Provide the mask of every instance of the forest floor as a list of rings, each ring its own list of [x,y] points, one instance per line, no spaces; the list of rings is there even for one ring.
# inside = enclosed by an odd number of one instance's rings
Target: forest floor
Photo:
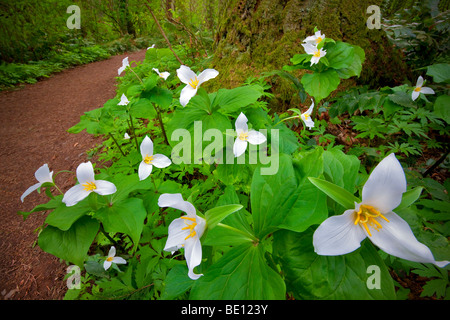
[[[46,162],[51,170],[55,173],[67,169],[74,173],[60,173],[54,181],[64,193],[75,183],[74,174],[78,165],[87,160],[87,151],[100,143],[100,139],[88,134],[84,131],[78,134],[71,134],[66,131],[79,122],[81,116],[86,112],[103,106],[105,102],[115,96],[117,71],[122,64],[122,59],[128,55],[130,61],[143,61],[146,50],[115,56],[105,60],[69,69],[36,83],[0,93],[0,210],[0,300],[59,300],[63,298],[67,289],[65,279],[67,265],[55,257],[42,251],[36,244],[37,236],[36,229],[43,225],[46,215],[39,212],[32,214],[24,221],[22,216],[17,214],[18,211],[29,211],[37,205],[48,201],[45,195],[34,192],[25,198],[24,203],[20,201],[21,194],[29,187],[37,182],[34,176],[35,171]]]

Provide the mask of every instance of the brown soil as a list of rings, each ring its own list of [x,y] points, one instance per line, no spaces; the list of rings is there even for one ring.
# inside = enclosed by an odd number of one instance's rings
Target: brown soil
[[[138,52],[116,56],[109,59],[69,69],[37,83],[5,92],[0,92],[0,153],[1,157],[0,180],[0,299],[27,300],[55,300],[62,299],[66,291],[65,277],[67,265],[57,258],[42,251],[35,243],[37,239],[36,229],[43,225],[46,214],[38,213],[31,214],[25,222],[17,211],[29,211],[37,205],[49,201],[44,193],[33,192],[21,202],[20,197],[27,188],[37,182],[34,176],[35,171],[46,162],[54,175],[61,170],[69,170],[74,172],[79,164],[87,160],[86,152],[100,142],[99,138],[95,138],[84,131],[78,134],[69,134],[67,129],[78,123],[83,113],[100,107],[109,99],[114,98],[117,72],[125,56],[129,56],[129,61],[142,61],[145,56],[145,50]],[[64,192],[74,185],[74,173],[60,173],[54,181]]]

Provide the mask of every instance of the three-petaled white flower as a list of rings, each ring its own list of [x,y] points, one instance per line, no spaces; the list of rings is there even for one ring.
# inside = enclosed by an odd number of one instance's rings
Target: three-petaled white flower
[[[308,42],[301,45],[304,47],[306,53],[312,55],[312,57],[310,61],[312,63],[309,65],[317,64],[322,57],[326,55],[326,51],[322,48],[318,49],[317,46],[314,45]]]
[[[129,64],[128,57],[127,57],[122,60],[122,65],[118,70],[118,75],[120,75],[128,66],[129,68]]]
[[[126,132],[125,131],[124,138],[125,140],[129,140],[130,138],[129,134]]]
[[[80,201],[87,197],[92,191],[100,195],[109,195],[115,193],[117,190],[116,186],[112,183],[108,181],[104,180],[95,180],[94,174],[94,170],[91,161],[85,163],[81,163],[77,168],[76,173],[79,184],[75,185],[66,192],[62,200],[67,206],[72,206],[76,204]]]
[[[316,33],[312,36],[309,36],[303,40],[303,42],[310,43],[316,46],[323,40],[325,39],[325,35],[321,33],[320,29],[319,31],[315,32]]]
[[[177,68],[177,75],[181,82],[185,83],[186,85],[182,90],[180,94],[180,102],[183,107],[187,105],[190,100],[196,93],[201,84],[211,79],[216,77],[219,73],[216,69],[206,69],[197,76],[190,68],[182,64],[178,70]]]
[[[155,44],[153,44],[153,45],[147,48],[147,50],[153,48],[155,48]]]
[[[115,257],[116,253],[116,250],[114,246],[113,245],[110,249],[107,257],[103,264],[104,269],[107,270],[111,267],[112,263],[121,264],[125,264],[127,263],[126,260],[120,257]]]
[[[51,173],[47,164],[45,164],[38,168],[35,173],[35,177],[38,182],[27,189],[22,195],[20,199],[23,203],[24,202],[24,198],[30,194],[32,192],[36,190],[40,187],[45,183],[53,183],[52,174],[53,176],[53,170]]]
[[[127,105],[129,104],[129,100],[127,98],[125,94],[122,94],[120,102],[119,101],[118,105]]]
[[[423,77],[421,76],[420,75],[416,83],[416,87],[414,89],[412,93],[412,100],[414,101],[419,97],[420,93],[427,94],[433,94],[435,93],[434,90],[428,87],[423,87],[424,81]]]
[[[362,203],[355,203],[355,209],[346,210],[342,215],[333,216],[328,218],[318,227],[313,236],[313,244],[316,252],[320,255],[342,255],[353,251],[360,247],[360,242],[367,237],[377,246],[388,254],[411,261],[425,263],[432,263],[440,267],[445,266],[450,261],[435,261],[432,253],[428,247],[417,241],[407,222],[392,211],[401,203],[402,195],[406,190],[406,179],[403,169],[394,154],[390,154],[379,163],[370,175],[362,190]]]
[[[156,68],[151,69],[156,72],[159,76],[161,78],[165,80],[169,77],[167,76],[170,76],[170,73],[166,71],[164,72],[158,72],[160,71]]]
[[[314,127],[314,122],[311,118],[311,114],[313,111],[314,106],[314,102],[312,99],[312,104],[307,111],[301,114],[301,120],[304,122],[305,126],[309,128],[310,129]]]
[[[246,116],[241,112],[236,121],[235,124],[237,136],[233,146],[233,152],[236,158],[244,153],[247,148],[248,143],[255,145],[258,145],[266,141],[266,137],[261,133],[255,130],[248,130],[248,126],[247,124],[248,120]]]
[[[159,168],[165,168],[171,164],[171,160],[166,156],[162,154],[153,154],[153,142],[147,135],[142,142],[140,146],[140,151],[143,159],[140,164],[138,171],[139,179],[142,180],[146,179],[150,175],[152,171],[153,165]]]
[[[202,258],[202,248],[200,239],[204,232],[206,227],[206,220],[196,214],[196,209],[190,202],[184,201],[181,194],[163,194],[159,197],[158,204],[161,207],[169,207],[180,210],[186,213],[186,215],[179,218],[175,219],[169,224],[168,237],[164,250],[172,253],[177,250],[183,247],[185,257],[189,271],[188,275],[192,280],[196,280],[204,274],[195,274],[193,270],[196,266],[200,265]]]

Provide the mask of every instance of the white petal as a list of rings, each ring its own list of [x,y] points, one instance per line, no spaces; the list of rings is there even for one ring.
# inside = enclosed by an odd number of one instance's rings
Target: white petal
[[[95,181],[96,189],[93,191],[100,195],[109,195],[115,193],[117,190],[116,186],[111,182],[104,180],[97,180]]]
[[[155,167],[160,168],[164,168],[170,165],[171,164],[171,160],[166,156],[162,154],[155,154],[153,157],[152,163]]]
[[[179,69],[177,69],[177,75],[181,82],[188,84],[191,80],[196,78],[196,74],[188,67],[184,65],[181,65]]]
[[[91,192],[92,191],[88,191],[84,190],[84,186],[80,184],[78,184],[69,189],[64,195],[63,199],[62,200],[66,205],[67,206],[72,206],[76,204],[80,201],[87,197]]]
[[[310,129],[314,127],[314,121],[310,118],[312,117],[308,117],[306,120],[305,114],[304,116],[302,113],[301,118],[305,124],[305,126],[309,128]]]
[[[21,202],[24,202],[24,198],[34,191],[38,189],[42,184],[43,183],[38,183],[36,184],[35,184],[30,187],[22,194],[21,199],[20,197]]]
[[[161,74],[160,72],[160,77],[164,79],[165,81],[170,75],[170,73],[168,72],[162,72]]]
[[[412,95],[412,100],[414,101],[419,97],[420,93],[420,92],[413,90]]]
[[[161,207],[170,207],[176,209],[181,210],[188,214],[188,216],[192,217],[196,216],[196,210],[194,206],[189,202],[188,201],[184,201],[181,194],[179,193],[175,194],[171,194],[165,193],[160,196],[158,200],[158,205]]]
[[[238,138],[237,138],[234,143],[233,148],[233,152],[236,158],[237,157],[241,156],[246,150],[247,146],[247,141],[242,140]]]
[[[193,88],[189,85],[186,85],[182,90],[180,93],[180,103],[183,107],[187,105],[192,97],[196,95],[197,91],[198,90]]]
[[[247,133],[248,131],[248,126],[247,124],[248,120],[246,116],[241,112],[237,119],[236,120],[235,125],[236,131],[239,137],[239,134],[244,132]]]
[[[315,43],[317,38],[315,35],[313,36],[309,36],[302,41],[304,42],[311,43]]]
[[[126,260],[121,257],[113,257],[115,258],[111,261],[114,263],[119,264],[125,264],[127,263]]]
[[[188,239],[185,243],[185,256],[188,267],[189,270],[188,275],[192,280],[196,280],[202,276],[204,274],[195,274],[193,270],[196,266],[200,265],[202,258],[202,247],[199,238],[196,236],[193,237]]]
[[[125,95],[126,94],[122,94],[120,102],[119,101],[118,105],[128,105],[129,101]]]
[[[53,183],[52,175],[53,173],[52,171],[51,173],[47,164],[45,164],[39,168],[35,173],[35,177],[40,183],[49,182]]]
[[[435,94],[434,90],[428,87],[422,87],[420,92],[424,94]]]
[[[150,164],[148,164],[143,161],[142,160],[139,166],[138,171],[139,180],[144,180],[151,174],[153,166]]]
[[[143,159],[147,156],[152,156],[153,154],[153,143],[151,139],[147,136],[143,139],[143,140],[140,146],[140,149],[141,155]]]
[[[95,182],[94,171],[91,161],[85,163],[81,163],[77,168],[76,173],[78,181],[80,184],[84,184],[87,182]]]
[[[120,75],[126,68],[126,66],[123,66],[119,68],[118,71],[118,75]]]
[[[108,255],[108,259],[110,257],[114,257],[116,254],[116,250],[114,246],[112,246],[109,251]]]
[[[260,132],[255,130],[252,130],[248,132],[248,142],[254,145],[258,145],[265,142],[266,141],[266,137],[261,133]]]
[[[422,76],[419,76],[417,81],[416,83],[416,87],[422,87],[424,82],[424,80]]]
[[[345,211],[343,215],[332,216],[327,219],[314,231],[313,240],[314,249],[317,254],[331,256],[347,254],[359,248],[361,242],[366,236],[360,226],[354,224],[354,209]]]
[[[311,54],[313,55],[317,50],[316,46],[308,42],[309,43],[302,44],[303,48],[304,46],[305,51],[307,54]]]
[[[187,229],[183,230],[187,225],[185,222],[185,219],[178,218],[173,220],[169,226],[168,231],[168,238],[164,247],[164,251],[172,252],[178,250],[185,243],[185,239],[189,236],[191,230]]]
[[[108,270],[112,264],[112,263],[111,261],[107,261],[105,260],[103,264],[104,270]]]
[[[202,83],[207,81],[216,77],[219,73],[217,70],[213,69],[205,69],[204,71],[199,74],[198,79],[199,82],[198,85],[202,84]]]
[[[378,164],[370,175],[362,190],[362,204],[370,205],[379,210],[382,214],[390,212],[398,206],[402,199],[402,195],[406,190],[406,180],[404,172],[399,162],[393,153],[386,157]]]
[[[127,140],[130,139],[130,137],[128,133],[126,132],[125,131],[124,138],[125,139]]]
[[[391,255],[411,261],[423,263],[432,263],[442,267],[449,263],[449,261],[444,261],[436,262],[430,249],[425,245],[417,241],[409,225],[403,219],[393,212],[385,215],[389,222],[382,219],[377,220],[383,228],[378,231],[371,232],[372,236],[368,237],[373,243],[385,252]]]

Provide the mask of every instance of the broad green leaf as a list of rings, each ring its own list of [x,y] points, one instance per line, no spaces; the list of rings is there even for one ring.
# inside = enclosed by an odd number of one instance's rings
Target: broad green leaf
[[[230,204],[228,205],[218,206],[205,212],[206,222],[207,220],[207,225],[209,229],[212,229],[225,218],[229,215],[241,209],[243,206],[239,204]]]
[[[362,64],[364,63],[365,59],[365,53],[363,49],[360,47],[355,45],[353,46],[355,54],[353,61],[350,66],[346,68],[338,69],[337,72],[341,79],[347,79],[353,76],[355,76],[359,77],[362,70]]]
[[[330,93],[336,90],[340,82],[340,77],[334,69],[328,69],[327,71],[321,72],[316,72],[312,74],[305,74],[302,78],[301,83],[303,84],[304,88],[307,93],[315,98],[315,102],[318,103],[323,99],[329,96]]]
[[[355,207],[355,202],[360,203],[358,202],[362,202],[356,197],[345,189],[325,180],[320,179],[311,177],[307,178],[318,188],[334,200],[345,208],[350,209]]]
[[[38,243],[42,250],[59,258],[73,263],[81,267],[82,266],[89,249],[99,229],[99,224],[96,220],[86,216],[84,216],[77,220],[67,231],[63,231],[55,227],[48,226],[39,234]]]
[[[437,83],[450,83],[450,64],[446,63],[441,63],[439,64],[434,64],[430,66],[427,67],[427,71],[426,75],[431,76],[433,77],[433,81]]]
[[[143,229],[144,223],[147,213],[142,200],[138,198],[127,198],[124,200],[116,202],[110,206],[102,208],[95,213],[94,217],[101,221],[106,232],[120,232],[129,235],[136,247],[138,243]]]
[[[99,134],[107,134],[112,130],[113,126],[113,119],[111,115],[106,108],[99,108],[88,112],[84,112],[86,113],[80,117],[80,122],[68,129],[68,133],[78,133],[85,129],[87,133],[96,135]]]
[[[395,209],[393,210],[399,210],[407,207],[414,203],[420,196],[423,189],[422,187],[416,187],[403,193],[402,198],[402,200],[398,207]]]
[[[443,119],[448,123],[450,123],[450,96],[448,95],[440,95],[436,100],[434,104],[434,111],[435,115]]]
[[[328,60],[330,67],[336,69],[340,69],[349,68],[355,60],[355,56],[360,60],[359,55],[355,55],[355,50],[353,46],[349,44],[344,42],[339,41],[334,44],[327,45],[326,50],[327,52],[326,57]]]
[[[188,277],[188,267],[184,264],[182,265],[175,265],[169,272],[166,277],[164,281],[165,285],[164,287],[165,289],[160,299],[166,300],[170,300],[174,299],[183,294],[196,282]]]
[[[323,152],[323,158],[324,174],[328,181],[331,181],[341,187],[352,193],[354,193],[360,165],[360,160],[356,156],[352,155],[348,155],[340,150],[336,149],[332,149]]]
[[[88,213],[92,210],[89,203],[89,199],[85,198],[74,206],[66,207],[65,203],[61,203],[56,209],[49,213],[45,221],[46,223],[63,231],[67,231],[72,225],[76,221],[80,218]]]
[[[273,251],[276,255],[275,259],[279,262],[286,281],[287,291],[294,293],[294,298],[298,299],[357,300],[366,300],[379,299],[383,300],[396,298],[393,281],[386,266],[374,247],[368,240],[363,241],[361,248],[349,254],[338,256],[319,256],[314,251],[312,239],[313,230],[309,229],[307,232],[299,233],[283,230],[277,231],[274,235]],[[368,287],[373,284],[374,274],[371,268],[379,268],[379,289]]]
[[[23,216],[23,220],[25,221],[31,213],[43,211],[51,210],[56,208],[60,206],[63,195],[59,195],[48,201],[48,202],[44,204],[40,204],[34,207],[31,211],[27,212],[22,211],[18,211],[18,214]]]
[[[212,108],[215,109],[219,108],[221,112],[225,114],[231,114],[236,112],[241,109],[246,107],[251,104],[255,103],[263,94],[263,90],[260,86],[256,85],[249,85],[230,89],[220,89],[214,99],[212,103]]]
[[[138,98],[129,103],[130,111],[131,115],[136,118],[152,119],[152,118],[156,117],[156,112],[154,107],[152,103],[149,99],[143,98]]]
[[[148,91],[142,93],[141,97],[143,98],[147,98],[149,101],[154,103],[164,110],[167,110],[171,104],[173,96],[171,91],[167,89],[158,87],[154,87],[154,88]]]
[[[195,281],[190,294],[190,299],[195,300],[268,300],[285,299],[285,285],[280,275],[268,266],[264,258],[264,252],[261,245],[253,245],[253,243],[246,243],[232,249],[223,255],[217,262],[212,265],[204,272],[204,276]]]

